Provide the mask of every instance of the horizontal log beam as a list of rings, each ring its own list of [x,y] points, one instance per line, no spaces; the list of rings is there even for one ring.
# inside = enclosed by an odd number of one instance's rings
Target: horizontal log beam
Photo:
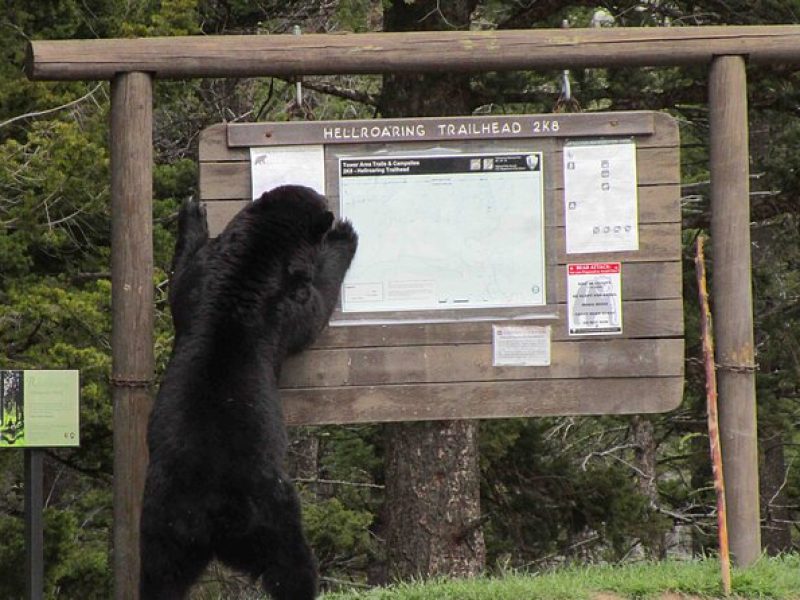
[[[753,63],[800,63],[800,26],[793,25],[648,28],[552,29],[485,31],[237,36],[198,36],[159,38],[34,41],[29,44],[25,71],[33,80],[110,80],[119,72],[144,71],[161,78],[278,76],[402,72],[465,72],[594,67],[695,65],[709,62],[717,55],[744,55]]]

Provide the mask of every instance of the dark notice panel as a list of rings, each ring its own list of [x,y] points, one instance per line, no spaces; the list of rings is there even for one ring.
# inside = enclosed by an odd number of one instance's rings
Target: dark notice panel
[[[681,267],[679,143],[677,123],[668,115],[650,112],[564,114],[288,123],[220,124],[204,129],[200,139],[200,195],[207,208],[210,231],[215,236],[251,198],[250,147],[315,144],[323,146],[326,189],[334,213],[339,209],[338,173],[340,156],[368,156],[377,152],[413,154],[437,149],[456,153],[535,152],[542,155],[546,286],[546,305],[532,319],[519,319],[516,311],[492,311],[498,320],[480,319],[459,322],[334,324],[326,329],[312,348],[287,361],[281,381],[288,423],[308,424],[557,415],[622,414],[662,412],[675,408],[682,400],[684,354]],[[566,254],[565,242],[563,151],[568,142],[632,140],[636,146],[639,245],[636,251]],[[567,321],[567,263],[621,262],[622,334],[569,336]],[[495,366],[493,360],[493,325],[551,326],[550,366]]]

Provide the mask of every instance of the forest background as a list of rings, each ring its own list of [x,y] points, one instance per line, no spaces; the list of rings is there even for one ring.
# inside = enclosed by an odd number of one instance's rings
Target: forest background
[[[377,584],[413,574],[497,572],[509,567],[536,569],[577,562],[610,562],[696,556],[715,551],[716,524],[704,411],[704,386],[698,334],[693,242],[709,225],[707,70],[698,68],[572,70],[572,92],[583,111],[652,109],[667,111],[680,122],[686,330],[686,384],[684,401],[677,411],[656,416],[522,419],[407,425],[336,426],[294,430],[290,466],[303,496],[306,525],[327,588]],[[460,0],[4,0],[0,22],[0,367],[6,369],[65,368],[81,370],[81,448],[47,451],[45,465],[47,596],[103,600],[111,596],[112,458],[110,356],[109,84],[105,83],[33,83],[21,71],[28,40],[178,35],[291,33],[296,24],[304,33],[559,27],[566,18],[572,27],[679,26],[722,24],[788,24],[800,22],[800,0],[650,1]],[[163,371],[173,334],[166,296],[178,205],[197,190],[197,136],[204,127],[222,121],[361,118],[447,114],[551,113],[559,102],[561,71],[471,75],[306,77],[303,105],[295,104],[293,82],[277,78],[157,82],[155,106],[154,220],[157,372]],[[800,209],[800,76],[790,67],[749,69],[752,227],[763,546],[769,554],[797,551],[800,540]],[[22,451],[3,448],[0,452],[0,598],[23,596]],[[235,597],[249,585],[216,566],[204,580],[204,588]],[[436,515],[455,504],[463,513],[458,531],[446,530]],[[428,522],[427,532],[402,527],[402,522]]]

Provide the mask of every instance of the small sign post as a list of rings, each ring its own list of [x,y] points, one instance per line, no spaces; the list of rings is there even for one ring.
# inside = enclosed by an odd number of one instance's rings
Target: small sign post
[[[1,370],[0,375],[0,447],[24,447],[24,478],[25,544],[26,600],[42,600],[44,579],[43,538],[43,465],[44,447],[74,447],[79,445],[79,372],[75,370]]]
[[[25,494],[24,499],[25,521],[25,546],[26,596],[27,600],[41,600],[43,596],[44,567],[43,546],[43,448],[25,448],[24,453],[24,480]]]

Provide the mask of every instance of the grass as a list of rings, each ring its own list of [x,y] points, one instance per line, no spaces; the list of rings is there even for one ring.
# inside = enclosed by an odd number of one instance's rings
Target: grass
[[[539,574],[511,574],[501,577],[485,577],[466,580],[435,580],[427,582],[401,583],[388,587],[362,591],[327,593],[321,600],[596,600],[600,597],[620,599],[654,599],[668,593],[675,593],[698,598],[722,598],[718,561],[710,558],[696,561],[670,561],[658,563],[640,563],[621,566],[594,566],[567,568]],[[775,558],[763,558],[750,568],[733,571],[733,597],[784,600],[800,600],[800,555],[789,555]]]

